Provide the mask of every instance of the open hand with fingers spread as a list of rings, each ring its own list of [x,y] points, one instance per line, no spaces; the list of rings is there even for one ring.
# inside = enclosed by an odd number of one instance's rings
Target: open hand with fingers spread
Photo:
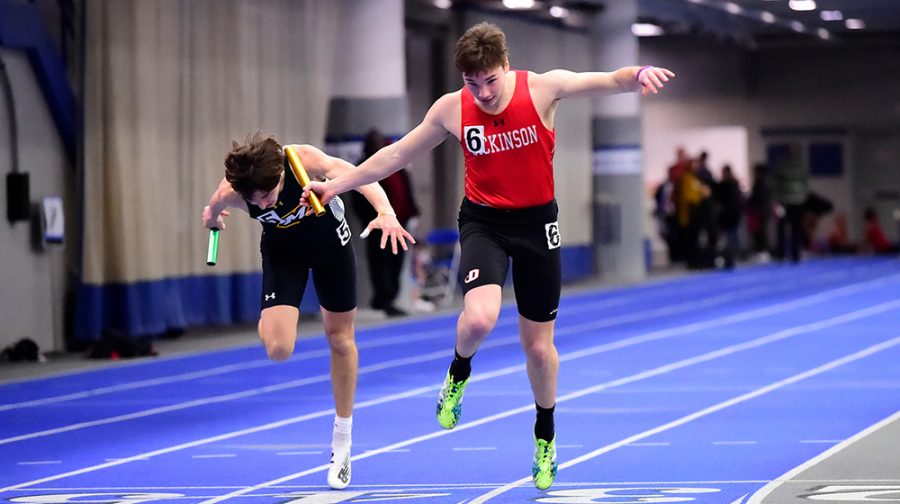
[[[408,251],[407,239],[412,244],[416,243],[412,236],[398,221],[396,215],[392,212],[380,212],[378,216],[370,222],[359,236],[364,239],[368,237],[372,230],[379,228],[382,232],[380,248],[385,250],[388,240],[390,238],[392,254],[398,254],[398,242],[403,251]]]
[[[652,66],[648,65],[640,68],[637,72],[635,79],[640,83],[642,96],[646,96],[651,93],[656,94],[664,87],[664,83],[668,81],[676,75],[673,72],[665,68]]]

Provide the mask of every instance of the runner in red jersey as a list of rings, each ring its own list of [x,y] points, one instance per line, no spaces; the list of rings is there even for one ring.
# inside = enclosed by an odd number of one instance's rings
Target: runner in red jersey
[[[534,436],[535,449],[532,468],[535,487],[546,490],[553,482],[557,471],[554,417],[559,359],[553,340],[555,319],[561,291],[560,236],[553,187],[552,161],[555,143],[554,118],[559,99],[629,92],[656,93],[674,74],[667,69],[651,66],[627,66],[611,72],[573,72],[559,69],[541,73],[510,71],[504,33],[495,24],[481,23],[469,29],[457,42],[455,60],[466,86],[439,98],[428,111],[423,121],[402,139],[384,148],[352,171],[325,182],[311,182],[304,190],[304,198],[312,190],[325,202],[352,188],[382,179],[438,146],[451,134],[460,141],[466,159],[465,196],[459,214],[461,257],[460,278],[464,293],[464,307],[457,324],[456,354],[445,377],[436,408],[439,422],[444,428],[454,428],[460,418],[462,398],[470,376],[472,356],[497,322],[501,306],[501,292],[510,259],[519,315],[520,338],[526,355],[527,370],[537,409]]]
[[[528,71],[516,71],[514,93],[509,103],[502,112],[491,114],[480,109],[468,87],[461,90],[462,137],[460,141],[465,157],[465,195],[471,201],[495,208],[522,208],[546,204],[554,198],[553,161],[555,142],[555,132],[544,125],[533,103],[528,85]]]

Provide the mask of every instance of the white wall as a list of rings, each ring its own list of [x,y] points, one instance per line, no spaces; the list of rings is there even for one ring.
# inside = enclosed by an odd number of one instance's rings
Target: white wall
[[[744,190],[748,190],[751,182],[748,154],[748,133],[744,126],[717,126],[700,128],[681,128],[673,130],[660,130],[646,138],[644,159],[645,165],[644,177],[648,189],[652,190],[667,178],[667,169],[674,163],[676,149],[682,146],[691,157],[698,157],[701,151],[708,151],[708,166],[716,178],[720,177],[723,164],[729,164]]]
[[[63,349],[63,319],[65,266],[64,247],[75,242],[74,236],[67,236],[66,244],[49,246],[42,252],[34,252],[31,246],[31,229],[29,223],[21,221],[12,226],[6,218],[6,175],[11,169],[8,110],[3,99],[0,103],[0,171],[3,184],[0,226],[0,349],[26,336],[35,341],[43,351]],[[30,200],[37,203],[45,196],[63,196],[67,181],[71,183],[71,174],[66,166],[65,155],[52,118],[26,56],[21,52],[0,48],[0,54],[7,67],[13,89],[18,127],[19,170],[30,174]],[[74,215],[66,215],[69,224],[76,219]]]
[[[333,97],[371,98],[403,96],[406,92],[406,82],[404,54],[404,25],[402,0],[342,0],[341,18],[339,24],[342,33],[335,50]]]
[[[845,173],[839,178],[812,177],[811,188],[833,201],[836,210],[848,214],[851,236],[858,236],[863,202],[856,199],[858,181],[872,178],[864,173],[873,163],[863,163],[855,143],[861,131],[874,131],[890,137],[900,130],[900,99],[895,91],[900,84],[900,68],[895,64],[900,45],[857,46],[839,49],[826,44],[820,47],[785,49],[763,49],[750,53],[735,47],[714,46],[710,42],[674,37],[645,39],[641,40],[641,60],[667,66],[678,76],[666,89],[666,99],[646,100],[642,111],[645,146],[651,137],[679,130],[725,126],[743,126],[748,132],[748,157],[750,164],[766,159],[766,142],[779,137],[762,137],[763,129],[788,129],[791,138],[803,142],[838,139],[845,144]],[[823,128],[844,130],[843,134],[823,136],[815,131]],[[818,234],[824,236],[830,228],[830,218],[821,223]],[[653,154],[671,158],[671,152]]]

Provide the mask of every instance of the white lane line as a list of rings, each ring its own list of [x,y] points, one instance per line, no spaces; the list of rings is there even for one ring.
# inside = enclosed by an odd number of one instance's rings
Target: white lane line
[[[161,385],[206,378],[238,371],[249,370],[267,366],[275,366],[280,364],[267,359],[258,359],[250,361],[221,366],[205,370],[185,373],[169,376],[97,388],[89,390],[45,398],[0,405],[0,412],[10,410],[51,404],[73,400]],[[384,338],[370,342],[361,342],[357,344],[358,349],[368,349],[391,345],[412,343],[446,335],[449,329],[437,329],[406,336],[396,336]],[[330,356],[330,349],[310,350],[294,356],[286,364],[300,362]]]
[[[757,445],[758,443],[757,441],[747,440],[742,441],[740,440],[736,440],[734,441],[713,441],[712,444],[720,446],[739,445]]]
[[[228,373],[253,369],[270,365],[276,365],[266,358],[216,367],[210,369],[96,388],[84,391],[14,403],[0,404],[0,412],[4,411],[44,405],[155,386],[211,377]],[[456,329],[433,329],[410,336],[397,336],[382,338],[372,341],[361,341],[357,343],[358,349],[369,349],[428,340],[454,333]],[[624,295],[613,299],[596,302],[581,302],[575,301],[573,305],[565,308],[566,314],[579,313],[630,303],[638,299],[646,301],[646,293]],[[292,357],[289,362],[280,365],[289,365],[317,358],[330,356],[330,349],[310,350]],[[824,283],[834,277],[857,275],[859,270],[876,269],[870,266],[862,266],[846,270],[841,270],[817,276],[815,283]],[[502,317],[495,326],[502,327],[519,323],[517,315]],[[752,288],[737,294],[737,298],[746,297],[757,292],[760,288]],[[734,298],[734,291],[729,295],[713,296],[724,301]],[[744,285],[751,282],[728,280],[724,284]],[[701,289],[686,289],[685,292],[692,290],[708,291],[707,284],[700,284]],[[661,314],[670,314],[685,310],[661,312]],[[632,320],[633,316],[615,323],[621,323]],[[647,318],[653,311],[644,312],[643,318]],[[664,289],[658,289],[664,292],[657,293],[661,297],[666,293]],[[768,289],[775,292],[785,288]],[[173,358],[184,358],[183,354]],[[789,282],[787,288],[794,288]],[[666,305],[671,308],[679,305]],[[136,362],[132,365],[145,364]],[[765,284],[771,286],[771,282]]]
[[[675,420],[597,449],[593,451],[560,464],[559,471],[592,459],[626,445],[634,442],[672,429],[738,404],[748,401],[790,385],[891,348],[900,344],[900,337],[896,337],[890,340],[871,346],[859,351],[831,361],[812,369],[800,373],[698,411]],[[531,482],[532,477],[528,476],[472,499],[471,504],[481,504],[516,487]],[[751,497],[747,504],[758,504],[761,500],[755,500]],[[900,417],[900,411],[891,417]],[[837,453],[834,448],[828,452]]]
[[[0,445],[42,437],[93,427],[137,419],[190,408],[251,397],[317,383],[329,382],[331,378],[330,374],[320,374],[314,376],[253,389],[194,400],[106,418],[78,423],[56,428],[0,439]],[[358,371],[359,375],[396,367],[439,359],[452,357],[453,350],[443,350],[428,354],[412,357],[399,358],[367,366],[360,367]]]
[[[554,482],[553,489],[561,488],[632,487],[636,485],[649,486],[676,486],[699,485],[705,486],[726,485],[766,484],[771,480],[689,480],[685,481],[593,481],[571,482]],[[64,492],[95,492],[114,491],[134,493],[145,491],[162,491],[175,492],[181,490],[228,490],[242,488],[236,485],[200,485],[166,486],[145,486],[58,487],[54,486],[44,487],[32,487],[31,491]],[[417,489],[440,490],[475,490],[496,488],[506,483],[429,483],[407,484],[364,484],[354,485],[354,490],[401,491],[412,491]],[[814,485],[821,484],[896,484],[898,479],[867,479],[863,480],[851,479],[830,479],[826,480],[792,480],[792,482]],[[278,485],[270,487],[273,491],[308,490],[322,490],[322,484],[306,484],[304,485]]]
[[[208,459],[229,458],[234,458],[238,456],[235,454],[199,454],[197,455],[192,455],[191,458],[196,459]]]
[[[595,351],[587,352],[583,351],[560,355],[560,361],[572,359],[650,341],[727,323],[737,316],[739,321],[754,318],[745,314],[752,313],[759,317],[778,314],[791,309],[834,297],[855,292],[867,286],[878,285],[888,279],[900,276],[894,275],[883,279],[870,280],[763,308],[754,309],[743,314],[731,315],[701,323],[690,324],[681,328],[673,328],[594,347]],[[0,493],[96,471],[130,462],[246,435],[278,428],[313,419],[335,414],[333,407],[328,409],[265,424],[254,427],[213,436],[140,454],[114,462],[108,462],[9,486],[0,489]],[[413,397],[439,390],[441,384],[422,387],[361,402],[355,405],[355,410]],[[520,364],[480,374],[479,376],[470,378],[470,382],[478,382],[523,371],[526,365]],[[774,339],[770,336],[733,346],[743,349],[751,348],[794,335],[783,331],[784,335]],[[668,370],[656,371],[652,370],[632,376],[641,379],[663,373]],[[636,380],[621,379],[609,383],[609,387],[627,383]],[[513,410],[511,414],[533,410],[533,403],[528,406]],[[314,472],[329,468],[327,464],[310,470]],[[457,432],[466,428],[458,426],[455,430],[446,432]],[[481,425],[477,421],[466,424],[470,426]],[[689,365],[688,360],[679,362]],[[717,354],[722,351],[717,351],[707,355]],[[487,342],[482,348],[491,346]],[[664,366],[656,370],[668,368]]]
[[[900,305],[899,299],[822,321],[784,330],[747,342],[734,345],[669,364],[563,395],[557,398],[557,404],[576,398],[596,393],[602,390],[635,382],[712,360],[788,338],[801,333],[820,329],[886,311]],[[469,429],[517,414],[533,411],[534,405],[530,404],[459,425],[454,430],[441,430],[396,443],[355,456],[351,457],[353,461],[370,457],[383,452]],[[328,469],[329,465],[325,464],[259,484],[212,499],[206,500],[200,504],[212,504],[250,493],[269,486],[279,484]],[[640,437],[631,436],[622,445],[638,441],[649,435]],[[521,483],[515,482],[504,491]],[[530,477],[519,481],[530,481]],[[560,361],[565,360],[560,355]]]
[[[764,316],[772,315],[864,289],[887,281],[892,278],[900,278],[899,274],[846,286],[784,303],[727,316],[721,318],[653,332],[586,349],[580,353],[568,354],[572,359],[610,351],[634,345]],[[330,374],[322,374],[314,376],[259,388],[188,401],[101,419],[93,420],[1,439],[0,445],[110,424],[138,419],[185,409],[241,399],[313,384],[330,381]],[[679,311],[695,311],[704,305],[708,307],[710,303],[695,300],[679,305],[677,309],[672,306],[595,321],[556,329],[555,334],[557,338],[590,330],[596,330],[638,320],[644,320],[657,315],[670,315]],[[452,350],[443,350],[428,354],[391,360],[359,368],[359,375],[406,365],[446,358]],[[481,345],[481,350],[521,343],[518,335],[498,337]],[[733,300],[740,295],[728,294],[716,297],[719,304],[724,299]]]
[[[789,471],[780,477],[766,485],[753,494],[747,502],[747,504],[758,504],[762,503],[763,499],[773,492],[784,483],[787,482],[807,469],[842,451],[853,444],[865,438],[891,423],[900,419],[900,411],[898,411],[888,417],[874,424],[836,445]]]

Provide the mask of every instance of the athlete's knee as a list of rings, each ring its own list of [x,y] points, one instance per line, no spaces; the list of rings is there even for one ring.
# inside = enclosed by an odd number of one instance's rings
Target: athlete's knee
[[[461,321],[465,333],[477,337],[482,337],[488,334],[494,327],[497,321],[498,314],[490,310],[475,308],[466,308]]]
[[[277,331],[265,331],[261,326],[260,337],[266,350],[267,356],[273,361],[279,362],[289,359],[292,355],[294,351],[295,339],[294,335],[278,334]]]
[[[348,328],[348,329],[328,334],[327,338],[332,355],[341,355],[339,356],[351,355],[357,351],[352,328]]]
[[[523,342],[523,348],[529,360],[539,364],[544,364],[551,363],[555,360],[557,353],[555,346],[551,340],[541,339]]]
[[[277,342],[266,342],[266,349],[268,357],[273,361],[278,362],[284,361],[288,359],[293,355],[294,345],[276,341]]]

